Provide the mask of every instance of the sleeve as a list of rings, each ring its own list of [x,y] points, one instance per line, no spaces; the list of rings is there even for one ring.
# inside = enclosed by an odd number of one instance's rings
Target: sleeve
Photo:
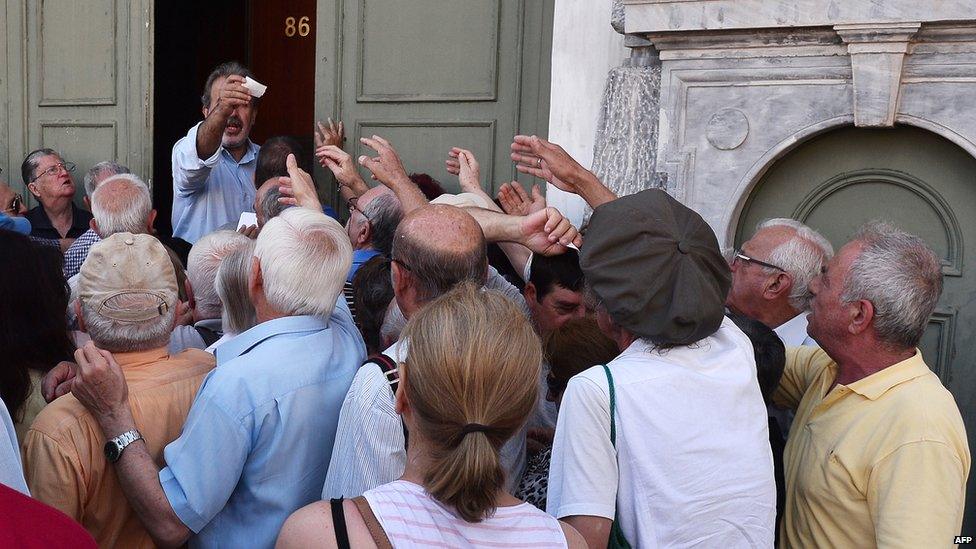
[[[368,490],[395,480],[402,475],[406,461],[405,442],[400,418],[396,412],[392,393],[384,375],[377,365],[371,363],[360,368],[342,405],[333,451],[322,494],[323,499],[356,497]]]
[[[801,346],[799,347],[787,347],[784,371],[779,385],[772,397],[774,403],[778,405],[792,410],[796,409],[810,385],[817,379],[819,375],[832,361],[826,353],[818,347]]]
[[[167,466],[159,472],[159,479],[166,496],[174,511],[183,523],[195,533],[199,533],[224,507],[237,486],[250,451],[250,434],[241,421],[232,417],[207,394],[206,383],[214,380],[212,374],[207,379],[191,408],[180,437],[165,447],[164,456]]]
[[[507,280],[493,267],[489,266],[486,284],[486,288],[500,292],[513,301],[516,305],[526,316],[530,316],[530,311],[523,295],[517,288]]]
[[[607,386],[598,384],[584,375],[577,375],[571,379],[563,396],[556,427],[550,470],[546,511],[557,518],[578,515],[594,516],[613,519],[615,515],[618,480],[618,468],[616,451],[610,439],[610,423],[609,394]]]
[[[85,481],[82,474],[77,453],[63,447],[55,440],[41,432],[31,429],[25,438],[23,449],[26,482],[32,497],[61,511],[76,521],[80,522],[85,508],[84,493]]]
[[[938,441],[920,441],[905,444],[874,465],[869,478],[866,497],[875,525],[877,548],[909,548],[933,546],[950,546],[954,537],[960,534],[967,477],[961,459],[951,446]]]
[[[188,196],[202,189],[206,182],[211,170],[217,163],[222,150],[222,146],[208,159],[200,159],[197,154],[196,145],[196,137],[200,122],[175,144],[172,153],[172,167],[174,190],[181,196]]]

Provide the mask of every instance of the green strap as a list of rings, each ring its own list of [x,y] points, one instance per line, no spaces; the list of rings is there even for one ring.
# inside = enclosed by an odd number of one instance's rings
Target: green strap
[[[615,448],[615,436],[616,432],[615,425],[615,391],[613,377],[611,372],[607,365],[603,365],[604,370],[608,381],[609,391],[610,413],[610,438],[613,445]]]

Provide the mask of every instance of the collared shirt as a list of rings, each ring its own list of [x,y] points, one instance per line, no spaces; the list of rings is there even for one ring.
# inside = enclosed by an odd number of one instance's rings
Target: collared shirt
[[[192,325],[186,326],[176,326],[172,332],[169,342],[168,347],[170,353],[174,354],[186,349],[207,349],[208,345],[199,332],[197,328],[202,328],[214,332],[219,337],[223,335],[222,330],[222,320],[219,318],[215,319],[204,319],[199,321]]]
[[[66,251],[64,255],[64,261],[63,272],[66,279],[71,277],[78,273],[93,244],[99,242],[101,239],[97,232],[92,229],[89,229],[76,239]]]
[[[954,398],[925,364],[920,353],[851,384],[832,386],[838,371],[837,364],[820,348],[799,347],[788,349],[785,374],[774,398],[780,403],[797,409],[796,419],[785,450],[787,497],[781,530],[781,547],[917,547],[950,546],[954,537],[960,533],[966,486],[971,461],[964,424]]]
[[[191,243],[227,223],[237,222],[242,212],[252,212],[256,191],[253,179],[259,146],[249,141],[244,155],[239,162],[221,145],[209,159],[200,159],[197,154],[196,137],[200,122],[173,146],[172,167],[174,191],[172,216],[173,236]]]
[[[353,251],[353,259],[351,267],[347,277],[347,282],[351,283],[355,274],[363,264],[372,258],[380,254],[380,252],[371,248],[366,249],[358,249]]]
[[[805,346],[811,346],[818,347],[819,345],[807,332],[809,312],[802,312],[774,329],[774,331],[780,338],[786,347]]]
[[[272,547],[285,520],[294,510],[319,499],[333,445],[340,407],[357,369],[366,356],[363,341],[344,302],[340,299],[330,319],[310,316],[283,317],[261,323],[215,349],[218,364],[201,387],[180,437],[164,450],[166,466],[158,476],[168,500],[180,520],[197,535],[190,538],[190,547]]]
[[[30,223],[25,217],[13,216],[9,216],[0,212],[0,229],[13,231],[21,234],[28,235],[33,231]]]
[[[152,540],[126,499],[112,466],[106,462],[103,451],[105,439],[96,420],[72,394],[58,398],[42,410],[28,432],[23,448],[28,484],[34,497],[58,509],[82,524],[94,536],[101,547],[154,547]],[[134,420],[154,460],[159,462],[165,445],[177,437],[203,378],[214,366],[214,357],[202,351],[191,351],[170,357],[164,347],[147,351],[113,354],[128,383],[129,400]]]
[[[53,225],[42,205],[39,205],[28,211],[25,216],[32,226],[31,236],[44,239],[55,240],[63,238],[77,238],[90,229],[90,222],[93,217],[91,213],[78,207],[73,203],[71,204],[72,216],[72,222],[66,235],[62,236]]]
[[[560,407],[550,468],[547,511],[558,518],[579,514],[618,520],[623,533],[633,547],[771,547],[774,539],[775,487],[767,421],[759,388],[751,341],[726,317],[717,332],[695,344],[660,351],[639,339],[607,365],[612,373],[615,392],[616,447],[611,443],[609,383],[603,366],[593,367],[570,379]]]

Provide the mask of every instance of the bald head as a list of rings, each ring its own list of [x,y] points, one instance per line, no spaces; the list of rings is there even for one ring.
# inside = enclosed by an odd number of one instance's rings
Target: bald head
[[[483,286],[487,277],[487,263],[486,240],[480,227],[473,217],[459,208],[445,205],[431,205],[411,211],[400,223],[394,237],[392,256],[398,270],[406,270],[409,281],[419,303],[424,303],[448,291],[462,281],[471,281]]]
[[[130,174],[123,174],[110,177],[99,184],[93,193],[92,198],[93,227],[102,239],[119,232],[129,232],[134,234],[147,233],[154,218],[148,186],[139,178]]]

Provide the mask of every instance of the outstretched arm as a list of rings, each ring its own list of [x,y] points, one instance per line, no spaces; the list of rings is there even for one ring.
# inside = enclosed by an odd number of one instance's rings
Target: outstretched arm
[[[470,208],[466,209],[480,224],[487,240],[491,242],[514,242],[524,246],[533,252],[544,255],[557,255],[565,252],[568,245],[581,246],[582,240],[576,228],[557,209],[549,207],[529,216],[513,216],[479,208]]]
[[[360,138],[363,144],[377,152],[376,158],[365,155],[359,156],[359,163],[370,171],[374,179],[387,186],[395,193],[401,204],[401,208],[404,215],[415,209],[422,207],[429,202],[419,189],[409,178],[396,151],[388,141],[381,137],[375,135],[370,138]]]
[[[512,152],[511,157],[517,164],[518,171],[543,179],[564,191],[580,195],[593,208],[616,199],[616,195],[599,181],[595,174],[584,168],[559,146],[535,136],[516,135],[511,146]]]

